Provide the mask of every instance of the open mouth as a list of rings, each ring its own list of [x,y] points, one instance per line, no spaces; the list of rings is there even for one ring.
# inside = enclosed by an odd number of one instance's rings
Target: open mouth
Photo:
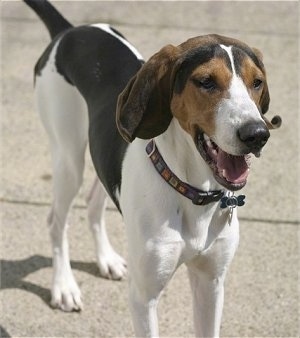
[[[250,165],[250,161],[251,155],[249,154],[238,156],[232,155],[225,152],[206,135],[202,132],[198,130],[195,141],[198,150],[201,155],[211,169],[217,182],[226,188],[232,191],[236,191],[244,187],[247,181]]]

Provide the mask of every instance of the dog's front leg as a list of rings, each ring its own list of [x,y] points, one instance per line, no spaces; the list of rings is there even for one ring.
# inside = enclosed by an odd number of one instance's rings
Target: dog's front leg
[[[130,296],[130,308],[132,316],[135,333],[137,337],[159,337],[159,331],[157,315],[157,307],[160,295],[162,290],[157,290],[157,292],[151,296],[143,294],[142,290],[139,290],[135,282],[131,280],[129,285],[130,289],[129,298]]]
[[[225,226],[225,231],[221,233],[218,237],[214,239],[207,249],[206,249],[193,259],[187,263],[193,299],[194,319],[194,324],[197,337],[219,337],[223,307],[224,293],[224,282],[227,270],[237,248],[239,237],[238,223],[236,219],[230,226]]]
[[[149,240],[138,249],[145,248],[142,252],[131,250],[129,262],[130,262],[130,272],[129,289],[130,307],[132,315],[136,337],[158,337],[159,333],[157,315],[157,307],[160,296],[163,290],[173,275],[178,265],[178,262],[182,247],[181,242],[168,243],[160,242],[153,240]]]
[[[223,284],[224,282],[224,278],[214,278],[206,273],[194,267],[189,266],[188,269],[193,299],[194,321],[195,331],[197,337],[219,337],[220,326],[223,306],[224,290]]]

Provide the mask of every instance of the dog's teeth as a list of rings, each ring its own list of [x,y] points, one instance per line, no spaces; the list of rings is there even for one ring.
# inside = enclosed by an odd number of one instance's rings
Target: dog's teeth
[[[246,155],[245,158],[246,164],[247,162],[248,167],[250,167],[251,163],[251,155]]]
[[[210,141],[209,137],[205,134],[204,135],[204,139],[206,142],[210,142]]]

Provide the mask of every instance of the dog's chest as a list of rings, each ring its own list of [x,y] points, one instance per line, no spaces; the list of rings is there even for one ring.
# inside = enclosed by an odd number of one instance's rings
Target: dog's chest
[[[182,237],[184,244],[183,256],[185,261],[202,254],[213,247],[221,239],[225,242],[227,242],[229,246],[237,230],[235,224],[237,221],[235,211],[233,215],[229,215],[229,210],[221,210],[218,203],[214,203],[213,205],[203,206],[205,207],[195,206],[191,205],[182,212]]]

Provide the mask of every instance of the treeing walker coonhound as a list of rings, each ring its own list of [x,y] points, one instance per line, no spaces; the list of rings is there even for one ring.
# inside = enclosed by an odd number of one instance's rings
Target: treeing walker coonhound
[[[113,279],[122,279],[126,272],[126,263],[113,249],[106,234],[104,216],[108,194],[124,217],[128,236],[130,276],[129,281],[130,305],[136,336],[158,336],[157,305],[162,292],[182,262],[187,265],[193,297],[196,336],[210,337],[219,335],[223,302],[223,286],[226,272],[236,250],[239,239],[239,227],[235,206],[244,204],[244,196],[235,196],[233,192],[245,186],[249,171],[251,153],[258,157],[270,135],[269,130],[278,127],[281,121],[277,115],[270,123],[264,116],[269,107],[269,96],[265,70],[260,52],[237,40],[217,35],[209,35],[192,38],[178,46],[169,45],[163,48],[145,63],[137,50],[119,33],[107,24],[99,24],[74,28],[48,1],[24,0],[45,22],[53,40],[38,61],[35,68],[35,91],[40,115],[49,136],[53,162],[54,202],[48,219],[53,249],[53,264],[52,305],[65,311],[80,310],[82,306],[80,291],[72,273],[69,260],[66,219],[71,204],[82,182],[85,152],[88,141],[93,162],[98,176],[88,199],[88,216],[96,243],[97,260],[101,275]]]

